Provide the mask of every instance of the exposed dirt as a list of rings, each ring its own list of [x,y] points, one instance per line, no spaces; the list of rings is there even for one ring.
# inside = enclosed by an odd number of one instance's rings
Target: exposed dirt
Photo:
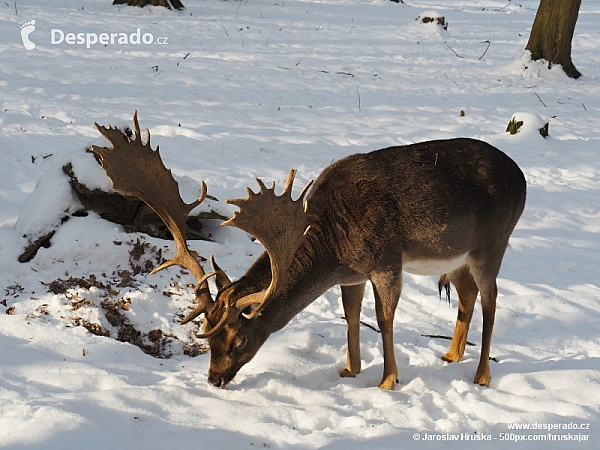
[[[114,242],[115,245],[127,245],[131,247],[129,260],[130,269],[118,270],[109,275],[105,274],[98,276],[91,274],[86,277],[78,277],[58,278],[49,282],[41,282],[48,292],[62,296],[70,303],[70,312],[74,313],[69,318],[71,325],[84,327],[91,333],[95,335],[109,337],[138,346],[142,351],[156,358],[169,358],[177,354],[184,354],[192,357],[208,352],[207,345],[191,336],[187,342],[183,342],[176,336],[165,333],[159,329],[144,331],[137,329],[129,320],[126,314],[131,304],[131,299],[121,294],[122,288],[137,288],[141,285],[135,277],[140,274],[148,273],[162,261],[162,250],[137,237],[136,241],[124,242]],[[84,312],[96,309],[107,319],[104,324],[84,318],[91,315]],[[39,317],[50,315],[49,304],[42,304],[35,309]],[[15,285],[5,288],[5,295],[18,295],[23,289],[19,286]],[[101,296],[97,292],[88,297],[85,293],[93,288],[100,290]],[[8,308],[5,314],[12,314],[15,310]],[[177,295],[173,292],[164,292],[165,295]],[[173,285],[175,291],[183,288]],[[7,300],[3,300],[4,307]],[[98,296],[103,299],[98,301]]]

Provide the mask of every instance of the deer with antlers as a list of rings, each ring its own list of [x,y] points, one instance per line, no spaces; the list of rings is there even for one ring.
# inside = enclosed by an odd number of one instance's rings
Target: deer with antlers
[[[346,366],[341,373],[341,377],[355,377],[361,370],[359,330],[361,306],[366,283],[373,285],[377,322],[382,333],[384,365],[380,388],[395,389],[398,376],[393,339],[393,322],[402,287],[402,272],[440,276],[440,285],[454,284],[459,297],[458,316],[449,351],[442,358],[449,362],[458,362],[463,356],[476,298],[480,293],[483,315],[482,348],[474,382],[487,387],[490,379],[489,357],[497,294],[496,280],[510,236],[524,208],[526,196],[526,180],[516,163],[501,151],[486,143],[471,139],[441,140],[388,148],[347,157],[326,168],[306,194],[312,182],[303,189],[296,200],[291,199],[295,170],[290,172],[281,195],[275,195],[275,182],[269,188],[258,178],[259,193],[247,188],[248,198],[227,201],[239,207],[239,212],[221,225],[238,227],[255,237],[266,250],[239,280],[231,282],[213,260],[214,273],[206,274],[188,248],[185,237],[186,217],[206,196],[206,186],[203,182],[201,197],[191,204],[183,203],[171,173],[163,164],[158,151],[151,150],[149,130],[143,144],[136,112],[133,119],[135,136],[132,140],[117,128],[96,126],[113,148],[93,147],[116,190],[141,198],[161,217],[173,235],[177,249],[176,256],[156,269],[179,265],[189,270],[197,280],[196,294],[197,306],[182,322],[187,322],[204,313],[204,332],[199,337],[208,339],[211,355],[208,381],[221,389],[231,381],[243,365],[250,361],[270,335],[281,328],[331,286],[340,285],[347,327],[348,347]],[[219,293],[213,301],[206,280],[215,274]]]

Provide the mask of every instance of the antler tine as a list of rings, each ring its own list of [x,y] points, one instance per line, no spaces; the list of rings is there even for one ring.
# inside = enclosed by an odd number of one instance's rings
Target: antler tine
[[[261,190],[259,194],[254,194],[248,187],[248,197],[244,199],[233,199],[226,202],[237,206],[241,209],[230,219],[221,225],[226,226],[234,226],[248,232],[263,244],[271,260],[272,281],[266,290],[249,295],[240,299],[236,303],[236,310],[242,311],[249,306],[257,306],[251,313],[243,315],[250,319],[257,316],[276,293],[281,286],[281,281],[291,263],[296,250],[300,245],[307,230],[307,219],[304,206],[304,197],[312,181],[305,187],[297,200],[292,200],[291,193],[296,170],[292,169],[289,173],[282,195],[278,196],[274,193],[275,183],[269,188],[258,178],[257,181]]]
[[[297,171],[295,169],[291,169],[289,173],[288,177],[286,181],[282,195],[290,194],[289,195],[291,199],[291,197],[293,184]],[[274,183],[273,181],[273,185],[274,187]]]
[[[141,143],[141,136],[139,123],[137,115],[137,110],[134,111],[133,120],[135,138],[136,142],[138,139]],[[150,145],[150,143],[148,140],[147,144]],[[148,133],[148,129],[146,127],[146,129]]]
[[[198,304],[185,318],[180,321],[180,324],[184,325],[193,320],[205,312],[205,314],[211,310],[214,305],[207,285],[198,283],[196,287],[196,292],[195,292]],[[205,280],[213,276],[219,276],[218,271],[214,271],[210,273],[205,275]],[[224,325],[225,319],[229,312],[226,307],[225,315],[219,323],[219,327],[220,326]],[[210,299],[211,302],[208,306],[204,300],[205,299]],[[218,330],[211,330],[211,332],[214,331],[216,332]]]
[[[211,255],[211,266],[212,270],[217,274],[215,280],[218,288],[220,289],[225,286],[231,285],[231,281],[226,274],[216,262],[214,256],[215,255]]]
[[[302,200],[303,201],[305,196],[312,185],[313,185],[314,181],[315,180],[311,180],[311,181],[307,183],[301,192],[298,198],[298,200]],[[306,209],[308,205],[307,203],[304,203],[303,209],[305,213],[306,211]],[[308,229],[304,232],[306,233],[308,230]]]
[[[221,290],[221,287],[230,285],[231,281],[224,271],[219,267],[214,258],[211,254],[211,265],[213,272],[206,275],[207,278],[215,274],[217,287]],[[229,319],[229,306],[228,302],[225,302],[225,310],[218,324],[205,334],[197,335],[200,338],[207,338],[217,333],[226,323]],[[181,324],[185,324],[194,319],[204,312],[201,305],[198,305],[193,311],[180,322]]]
[[[230,317],[230,306],[228,301],[224,301],[224,311],[218,323],[208,331],[200,334],[196,334],[197,339],[207,339],[211,337],[220,332],[224,325],[230,322],[231,318]]]
[[[141,136],[140,127],[137,115],[137,111],[138,110],[134,111],[133,122],[134,128],[135,140],[140,142],[141,144]],[[146,133],[146,144],[149,148],[150,146],[150,136],[149,129],[147,128],[145,129]]]
[[[185,203],[180,196],[179,187],[170,170],[165,167],[160,155],[158,145],[155,151],[150,147],[150,132],[146,127],[146,144],[142,142],[141,134],[136,110],[133,116],[134,140],[118,129],[95,124],[100,133],[111,143],[112,148],[92,146],[92,150],[99,158],[102,165],[111,181],[111,187],[121,193],[138,197],[154,210],[174,237],[177,251],[175,256],[152,271],[154,273],[173,265],[179,265],[189,270],[197,281],[197,300],[203,312],[207,312],[214,304],[205,281],[215,273],[205,274],[198,261],[189,250],[186,239],[186,220],[189,213],[204,200],[207,194],[206,183],[201,182],[201,192],[199,198],[190,204]]]
[[[255,178],[255,179],[259,185],[260,189],[260,192],[265,192],[269,190],[269,189],[273,190],[275,186],[275,182],[273,180],[271,187],[269,188],[267,188],[263,181],[259,178]]]
[[[137,116],[137,110],[134,111],[133,122],[134,126],[135,140],[140,142],[140,144],[142,143],[141,136],[140,127],[139,122]],[[151,148],[150,139],[150,132],[148,128],[145,128],[146,138],[146,144],[142,144],[145,146],[149,148]],[[155,152],[159,152],[159,146],[158,145]]]

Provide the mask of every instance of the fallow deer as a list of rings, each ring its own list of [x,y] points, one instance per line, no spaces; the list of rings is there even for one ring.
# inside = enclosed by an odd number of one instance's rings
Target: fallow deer
[[[489,357],[497,294],[496,280],[510,236],[525,206],[526,181],[517,164],[504,153],[485,142],[464,138],[432,141],[393,147],[347,157],[332,164],[321,173],[304,201],[310,182],[296,200],[291,199],[295,169],[290,172],[282,194],[275,195],[275,182],[269,188],[258,178],[259,193],[249,189],[247,198],[227,201],[239,207],[239,212],[223,224],[238,227],[257,238],[266,250],[239,280],[232,283],[217,266],[214,273],[206,275],[188,249],[185,237],[185,220],[191,209],[200,203],[207,192],[203,182],[201,198],[188,206],[182,201],[171,172],[164,167],[158,152],[151,149],[148,129],[146,144],[142,143],[136,111],[134,118],[135,137],[131,139],[115,128],[95,125],[112,145],[113,149],[93,147],[116,190],[138,196],[157,212],[175,237],[177,255],[154,271],[176,264],[189,269],[197,280],[196,297],[198,305],[183,322],[204,314],[204,333],[199,337],[208,339],[211,352],[208,381],[221,389],[231,381],[243,365],[250,361],[270,335],[281,328],[331,286],[340,285],[347,326],[348,348],[346,365],[341,377],[355,377],[361,370],[359,320],[365,286],[368,280],[373,285],[377,322],[382,333],[384,364],[381,388],[394,390],[398,376],[393,339],[393,322],[402,287],[402,272],[440,276],[440,285],[454,284],[459,297],[458,316],[450,348],[442,358],[452,363],[462,359],[477,294],[481,296],[483,323],[481,352],[474,382],[487,387],[490,379]],[[219,290],[215,301],[211,298],[206,279],[215,273]]]

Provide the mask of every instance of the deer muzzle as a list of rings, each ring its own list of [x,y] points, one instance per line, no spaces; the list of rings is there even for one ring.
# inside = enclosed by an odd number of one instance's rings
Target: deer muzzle
[[[214,386],[218,388],[225,388],[228,383],[220,374],[216,374],[209,371],[208,380],[209,383]]]

